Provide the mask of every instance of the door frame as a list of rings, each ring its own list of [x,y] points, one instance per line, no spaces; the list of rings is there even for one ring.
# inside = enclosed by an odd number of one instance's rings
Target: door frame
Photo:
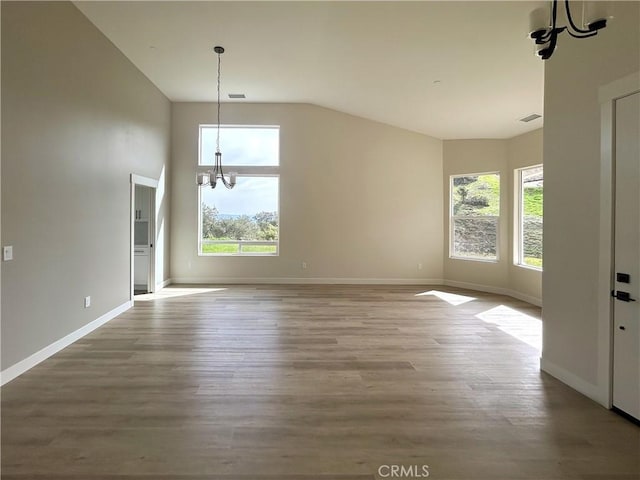
[[[614,287],[614,259],[615,157],[615,136],[616,100],[640,92],[640,72],[635,72],[599,88],[599,100],[601,107],[601,141],[600,184],[600,227],[599,238],[600,246],[598,276],[598,353],[598,367],[599,403],[610,409],[613,405],[613,338],[614,316],[611,292]]]
[[[156,289],[156,254],[157,238],[156,223],[157,219],[156,202],[157,189],[159,184],[159,180],[131,173],[130,178],[130,301],[134,302],[134,272],[135,260],[134,256],[135,240],[134,236],[135,228],[135,189],[136,185],[148,187],[152,189],[152,195],[150,195],[149,218],[150,244],[154,246],[149,248],[149,265],[148,292],[153,293]]]

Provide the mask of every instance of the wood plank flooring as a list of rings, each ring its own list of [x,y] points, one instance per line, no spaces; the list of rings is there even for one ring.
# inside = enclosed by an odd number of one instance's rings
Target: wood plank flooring
[[[540,309],[510,298],[444,287],[286,285],[280,286],[171,287],[137,301],[135,307],[2,388],[1,478],[7,480],[369,480],[385,478],[424,478],[425,465],[431,479],[443,480],[638,480],[640,476],[640,429],[539,371]],[[404,467],[403,476],[391,476],[393,466]]]

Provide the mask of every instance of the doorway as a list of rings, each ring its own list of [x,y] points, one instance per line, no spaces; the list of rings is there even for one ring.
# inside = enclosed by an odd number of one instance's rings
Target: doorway
[[[615,100],[614,111],[614,169],[613,182],[614,188],[613,205],[614,209],[613,256],[613,304],[612,308],[613,328],[612,405],[614,410],[640,423],[640,165],[640,91]]]
[[[131,297],[133,301],[135,295],[154,293],[156,283],[155,274],[156,254],[156,193],[158,181],[153,179],[132,174],[131,179],[131,271],[130,279]]]

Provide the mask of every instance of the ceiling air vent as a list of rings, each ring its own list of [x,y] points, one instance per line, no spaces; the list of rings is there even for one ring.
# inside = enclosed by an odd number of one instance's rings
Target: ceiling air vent
[[[245,94],[237,93],[231,93],[228,95],[230,99],[244,99],[246,98]]]
[[[539,118],[541,118],[541,115],[537,114],[532,114],[530,115],[520,119],[521,122],[530,122]]]

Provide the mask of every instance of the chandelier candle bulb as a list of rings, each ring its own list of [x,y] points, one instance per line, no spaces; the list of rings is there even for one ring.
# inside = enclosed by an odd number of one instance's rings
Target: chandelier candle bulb
[[[197,182],[200,187],[209,183],[209,175],[205,173],[199,173],[197,177]]]
[[[540,57],[544,56],[543,55],[543,51],[548,49],[549,48],[549,44],[547,43],[544,43],[540,44],[535,44],[534,47],[535,53]]]
[[[548,7],[542,7],[532,11],[529,18],[530,22],[529,34],[531,38],[536,38],[543,35],[547,33],[550,28],[550,16]]]
[[[607,5],[603,2],[585,2],[584,22],[587,29],[594,31],[605,27],[608,19],[611,18],[608,14],[608,10]]]

